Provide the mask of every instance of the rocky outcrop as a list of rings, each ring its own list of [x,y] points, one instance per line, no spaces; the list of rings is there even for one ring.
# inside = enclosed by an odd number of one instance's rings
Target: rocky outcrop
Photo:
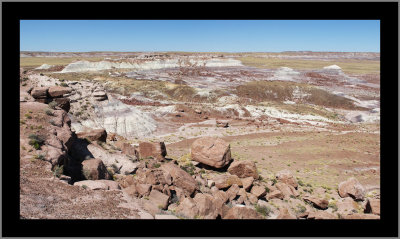
[[[227,165],[231,160],[231,156],[230,145],[226,142],[219,138],[207,137],[203,137],[194,141],[191,147],[191,156],[192,160],[196,161],[215,168],[221,168]]]
[[[56,102],[56,105],[67,112],[70,110],[70,102],[69,98],[63,96],[67,94],[71,93],[72,89],[67,87],[61,87],[55,86],[53,87],[36,87],[32,89],[31,94],[31,95],[36,101],[47,104],[53,101]]]
[[[257,171],[256,164],[252,161],[235,161],[229,166],[228,171],[229,173],[233,175],[237,175],[240,178],[253,177],[254,179],[258,179],[259,176]]]
[[[152,157],[160,161],[164,160],[167,153],[166,148],[164,142],[159,142],[155,143],[149,142],[140,142],[139,147],[139,154],[140,158],[147,158]]]

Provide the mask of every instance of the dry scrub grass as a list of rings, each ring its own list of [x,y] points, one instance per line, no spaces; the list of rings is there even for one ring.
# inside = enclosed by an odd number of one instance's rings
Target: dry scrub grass
[[[303,70],[307,70],[320,69],[326,66],[333,65],[337,65],[342,68],[343,71],[348,74],[363,74],[380,73],[380,61],[354,60],[347,60],[343,62],[335,61],[323,61],[291,59],[270,58],[252,57],[242,57],[238,58],[244,65],[261,68],[276,69],[282,67],[289,67],[295,69]]]
[[[239,96],[249,98],[259,102],[270,101],[281,102],[287,100],[294,100],[293,90],[297,90],[306,95],[301,99],[301,103],[306,103],[329,107],[347,109],[357,109],[361,110],[365,109],[354,105],[352,100],[346,98],[341,96],[335,95],[321,89],[305,84],[291,82],[275,81],[254,81],[238,86],[235,93]]]

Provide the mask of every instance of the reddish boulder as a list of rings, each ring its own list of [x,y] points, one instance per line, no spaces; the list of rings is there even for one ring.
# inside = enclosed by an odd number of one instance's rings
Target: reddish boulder
[[[303,199],[304,201],[312,203],[314,206],[320,209],[326,209],[328,206],[329,202],[327,200],[319,198],[312,196],[307,196],[303,197]]]
[[[48,87],[35,87],[31,92],[31,96],[36,99],[46,99],[48,96]]]
[[[194,198],[194,202],[196,203],[196,207],[198,208],[198,214],[201,218],[206,219],[216,219],[216,218],[218,215],[218,213],[214,204],[213,203],[213,197],[210,195],[199,193],[198,192]]]
[[[215,168],[221,168],[227,165],[231,160],[231,156],[230,145],[226,142],[219,138],[207,137],[203,137],[194,141],[191,147],[191,156],[192,160],[196,161]]]
[[[111,177],[101,159],[92,159],[84,160],[82,163],[82,173],[85,178],[85,179],[92,180],[106,179],[110,179],[113,177]]]
[[[68,98],[54,98],[53,100],[58,104],[56,105],[67,112],[69,112],[70,108],[70,99]]]
[[[124,142],[121,142],[119,141],[115,143],[116,146],[121,149],[122,153],[127,155],[134,156],[137,158],[139,158],[139,153],[137,149],[132,145],[128,143]]]
[[[252,177],[246,177],[248,178],[243,178],[241,179],[243,186],[243,188],[247,191],[249,191],[254,181],[254,178]]]
[[[277,190],[275,190],[271,192],[266,195],[266,199],[269,200],[274,199],[272,198],[283,199],[284,197],[284,196],[281,191]]]
[[[365,193],[365,189],[359,182],[356,178],[352,177],[345,181],[340,183],[338,187],[339,195],[342,197],[351,197],[356,200],[363,200],[364,198]]]
[[[284,183],[278,182],[280,183],[276,183],[275,185],[278,190],[281,191],[285,198],[289,198],[291,196],[295,196],[295,197],[299,196],[299,194],[293,186],[289,185],[288,185]]]
[[[171,162],[169,163],[163,164],[160,169],[161,169],[169,174],[172,178],[172,183],[183,190],[185,195],[187,196],[191,196],[194,192],[194,191],[198,189],[198,185],[196,181],[188,173],[183,170],[178,166]]]
[[[240,189],[238,185],[237,184],[233,184],[226,192],[226,193],[228,197],[229,201],[231,201],[236,198],[237,195]]]
[[[266,195],[266,190],[265,188],[261,186],[256,186],[256,185],[252,187],[251,192],[254,195],[258,198],[260,198]]]
[[[136,185],[136,189],[139,195],[141,196],[145,196],[149,195],[152,185],[150,184],[143,184],[137,183]]]
[[[50,87],[48,90],[48,94],[53,98],[63,97],[64,94],[68,94],[72,92],[72,89],[68,87],[54,86],[55,87]]]
[[[97,141],[106,142],[107,137],[107,133],[105,129],[94,129],[89,131],[77,133],[78,138],[86,138],[92,141]]]
[[[219,189],[224,189],[228,188],[234,184],[237,184],[238,186],[242,186],[242,182],[239,177],[238,177],[235,175],[219,175],[212,180],[215,182],[215,186]]]
[[[293,176],[290,171],[285,169],[277,173],[276,176],[277,180],[289,185],[293,186],[295,188],[299,187],[297,182]]]
[[[258,179],[259,176],[257,170],[255,162],[251,161],[235,161],[229,166],[228,171],[229,173],[233,175],[237,175],[240,178],[253,177],[254,179]]]
[[[147,158],[152,157],[160,161],[164,160],[167,153],[166,148],[164,142],[150,143],[152,142],[141,142],[139,145],[139,152],[140,158]]]
[[[195,218],[199,213],[199,209],[197,208],[196,203],[193,198],[185,198],[179,205],[175,210],[178,215],[182,215],[188,218]]]
[[[166,195],[156,190],[152,190],[149,196],[149,200],[158,207],[162,209],[167,209],[168,206],[169,196]]]
[[[277,218],[278,219],[297,219],[297,217],[291,214],[287,208],[280,208],[279,210],[279,214]]]

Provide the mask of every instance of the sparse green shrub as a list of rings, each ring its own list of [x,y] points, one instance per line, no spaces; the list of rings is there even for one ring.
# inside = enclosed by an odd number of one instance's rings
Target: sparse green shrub
[[[187,164],[179,167],[191,175],[194,175],[195,166],[191,163]]]
[[[300,204],[297,205],[297,209],[295,209],[295,211],[297,214],[301,214],[305,212],[306,211],[306,207]]]
[[[22,86],[26,86],[28,84],[24,83],[23,82]]]
[[[304,186],[305,185],[303,181],[302,180],[298,180],[298,184],[301,186]]]
[[[28,138],[30,139],[29,144],[29,145],[33,146],[36,150],[40,149],[41,145],[43,145],[43,144],[45,140],[43,136],[39,136],[34,134],[30,134]]]
[[[34,158],[37,159],[41,160],[45,160],[45,155],[41,154],[37,154],[39,155],[35,155]]]
[[[49,108],[45,109],[45,111],[46,115],[53,116],[53,111],[50,109]]]
[[[272,179],[272,180],[274,186],[277,182],[277,179],[275,178]]]
[[[28,113],[27,112],[24,116],[28,119],[32,119],[32,116]]]
[[[265,187],[266,193],[269,193],[270,191],[270,187],[269,189],[266,185]]]
[[[158,168],[162,165],[160,163],[156,163],[153,165],[155,168]]]
[[[63,87],[68,87],[68,84],[64,82],[63,81],[60,85]]]
[[[328,205],[328,207],[333,209],[334,213],[335,212],[339,209],[338,208],[335,201],[331,201]]]
[[[264,216],[264,217],[269,216],[269,215],[272,211],[269,207],[265,206],[263,206],[255,205],[255,207],[256,211]]]
[[[53,174],[58,178],[63,174],[64,170],[64,169],[63,165],[59,166],[60,165],[56,165],[54,168]]]
[[[57,102],[53,101],[49,103],[48,106],[50,108],[54,110],[57,105],[58,105]]]
[[[84,189],[85,189],[89,188],[85,185],[82,185],[83,190]]]

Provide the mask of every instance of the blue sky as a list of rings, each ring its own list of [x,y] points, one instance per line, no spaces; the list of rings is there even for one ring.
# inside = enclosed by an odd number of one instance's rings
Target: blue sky
[[[380,52],[380,24],[379,20],[282,20],[131,20],[122,21],[115,20],[20,20],[20,51],[45,51],[68,52],[103,51],[182,51],[205,52],[270,52],[293,51],[306,51],[373,52]]]

